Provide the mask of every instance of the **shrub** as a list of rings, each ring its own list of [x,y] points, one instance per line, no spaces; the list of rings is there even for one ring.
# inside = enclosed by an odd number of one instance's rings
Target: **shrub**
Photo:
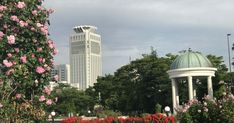
[[[44,109],[48,106],[54,104],[54,100],[50,97],[50,90],[47,86],[51,80],[50,71],[53,66],[53,57],[57,52],[51,39],[49,39],[48,27],[49,23],[48,17],[52,10],[47,10],[42,6],[42,0],[1,0],[0,3],[0,116],[1,122],[36,122],[40,122],[46,119],[47,115]]]
[[[108,117],[100,119],[85,120],[80,118],[75,117],[71,117],[66,119],[61,122],[64,123],[147,123],[151,122],[160,123],[173,123],[175,122],[175,118],[171,116],[169,117],[164,116],[166,115],[160,114],[151,114],[153,115],[149,115],[142,117],[134,117],[120,118],[116,118],[108,116]]]
[[[178,113],[177,116],[178,120],[182,123],[191,123],[189,122],[198,123],[202,123],[200,122],[207,123],[211,123],[209,122],[216,123],[233,123],[234,121],[234,97],[231,93],[229,94],[225,94],[218,100],[214,100],[212,99],[208,96],[204,97],[202,101],[193,100],[186,104],[182,107],[178,109]]]

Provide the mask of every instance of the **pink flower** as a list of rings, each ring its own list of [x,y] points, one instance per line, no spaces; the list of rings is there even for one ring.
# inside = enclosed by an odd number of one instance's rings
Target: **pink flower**
[[[34,58],[35,58],[35,54],[31,54],[31,57]]]
[[[19,21],[19,23],[21,27],[28,26],[28,23],[23,21]]]
[[[44,95],[43,95],[39,97],[39,102],[42,102],[46,100]]]
[[[48,10],[49,14],[55,13],[54,12],[54,10],[52,9],[50,9]]]
[[[32,27],[31,30],[31,31],[35,31],[36,29]]]
[[[38,58],[38,60],[40,63],[44,63],[45,62],[45,58],[40,58],[42,57]]]
[[[8,8],[5,6],[1,5],[0,8],[0,12],[6,10]]]
[[[15,52],[19,53],[17,52],[19,52],[19,48],[14,48]]]
[[[38,11],[37,13],[37,10],[33,10],[32,13],[33,15],[37,15]]]
[[[15,97],[17,98],[15,99],[19,99],[23,96],[21,94],[17,93]]]
[[[41,48],[37,48],[37,52],[42,52],[44,50]]]
[[[39,66],[37,67],[36,68],[36,72],[40,74],[44,73],[45,71],[45,69],[43,67]]]
[[[13,35],[9,35],[11,36],[7,36],[8,44],[14,44],[15,42],[15,36]]]
[[[14,15],[9,18],[13,21],[19,22],[19,20],[17,16]]]
[[[17,7],[21,9],[25,7],[26,6],[24,2],[18,2]]]
[[[47,105],[52,105],[52,100],[50,99],[49,98],[46,102]]]
[[[59,77],[60,76],[56,75],[52,78],[56,81],[58,81]]]
[[[13,54],[9,53],[7,55],[9,58],[13,56],[11,55]]]
[[[3,106],[0,102],[0,108],[4,107]]]
[[[204,109],[204,112],[208,112],[208,108],[206,107],[202,108]]]
[[[54,49],[53,54],[53,55],[57,55],[58,54],[58,50],[56,49]]]
[[[38,10],[42,10],[45,9],[41,6],[37,6]]]
[[[0,33],[0,40],[4,35],[4,34],[1,30]]]
[[[45,34],[46,36],[48,33],[48,29],[47,29],[44,27],[42,27],[41,30],[41,32]]]
[[[48,95],[52,94],[51,93],[51,91],[49,87],[45,87],[43,91],[45,93]]]
[[[20,57],[20,61],[23,63],[26,63],[27,56],[25,55],[24,55]]]
[[[14,66],[16,63],[15,61],[12,62]]]
[[[50,49],[52,49],[56,46],[54,46],[54,42],[52,40],[48,40],[48,45]]]
[[[11,67],[13,64],[13,63],[7,60],[3,60],[3,64],[7,67]]]

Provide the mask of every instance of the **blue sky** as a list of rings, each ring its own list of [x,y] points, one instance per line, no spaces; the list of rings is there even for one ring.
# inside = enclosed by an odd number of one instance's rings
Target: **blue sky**
[[[47,8],[51,8],[55,9],[55,13],[50,16],[51,24],[50,29],[51,38],[55,41],[60,52],[55,58],[56,64],[60,64],[69,63],[69,37],[73,32],[72,27],[80,25],[93,25],[98,27],[98,32],[102,37],[103,69],[103,74],[113,73],[117,69],[123,65],[129,63],[129,56],[132,59],[141,58],[141,54],[150,52],[150,47],[152,46],[157,49],[159,56],[163,56],[168,53],[176,54],[180,51],[190,48],[193,50],[202,52],[204,55],[211,54],[219,56],[224,56],[225,64],[228,58],[226,33],[234,33],[234,18],[233,14],[234,10],[234,0],[45,0],[44,4]],[[233,43],[234,39],[231,38],[231,44]],[[231,52],[233,58],[234,52]]]

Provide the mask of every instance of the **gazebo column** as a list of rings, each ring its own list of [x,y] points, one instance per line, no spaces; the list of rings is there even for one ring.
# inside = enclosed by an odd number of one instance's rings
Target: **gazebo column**
[[[193,93],[193,87],[192,76],[188,76],[188,88],[189,96],[189,100],[192,100],[194,96]]]
[[[173,109],[173,113],[176,114],[176,110],[175,110],[178,106],[179,105],[179,101],[178,88],[177,83],[175,79],[171,79],[172,85],[172,97]]]
[[[210,76],[209,75],[207,79],[207,83],[208,95],[212,98],[213,98],[213,94],[212,81],[212,77]]]

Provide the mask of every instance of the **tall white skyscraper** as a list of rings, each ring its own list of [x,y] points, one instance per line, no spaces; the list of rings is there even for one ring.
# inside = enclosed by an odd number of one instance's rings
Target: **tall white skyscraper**
[[[71,85],[81,90],[84,90],[90,86],[93,86],[97,81],[96,82],[97,77],[102,75],[102,70],[101,49],[101,37],[100,35],[96,33],[97,29],[96,27],[92,26],[85,25],[83,26],[78,26],[73,28],[75,32],[74,34],[70,36],[70,56],[71,76]]]

